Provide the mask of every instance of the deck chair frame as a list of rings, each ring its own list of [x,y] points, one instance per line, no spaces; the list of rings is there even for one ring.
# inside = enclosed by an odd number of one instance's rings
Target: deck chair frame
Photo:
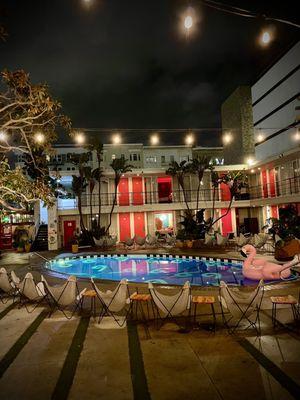
[[[247,306],[244,310],[234,297],[233,297],[230,291],[226,285],[225,289],[236,307],[238,308],[241,314],[239,320],[233,325],[235,326],[230,326],[229,323],[234,317],[226,318],[223,305],[221,299],[221,287],[219,295],[222,318],[223,322],[227,329],[229,333],[234,334],[238,328],[243,320],[247,320],[249,324],[243,329],[246,330],[250,328],[254,328],[259,336],[261,335],[260,316],[260,310],[262,302],[264,295],[264,285],[258,285],[251,301],[247,305]],[[250,309],[257,298],[261,290],[263,291],[259,304],[256,305],[253,312],[254,314],[256,311],[256,316],[254,321],[251,321],[247,314]]]
[[[114,312],[109,309],[120,289],[122,283],[118,283],[118,288],[112,297],[109,302],[109,304],[106,304],[105,302],[99,294],[97,289],[98,289],[94,281],[91,281],[94,291],[95,289],[96,295],[101,305],[101,308],[98,319],[98,324],[100,324],[105,315],[106,316],[111,316],[117,324],[119,327],[123,327],[126,321],[129,314],[130,314],[132,305],[130,301],[128,309],[126,312],[124,320],[121,324],[118,319]],[[127,284],[127,293],[129,300],[130,298],[130,294],[129,289]]]
[[[47,318],[50,318],[53,314],[55,310],[57,310],[63,313],[64,316],[69,320],[73,317],[78,308],[82,309],[83,300],[82,296],[78,301],[77,299],[80,294],[80,293],[77,282],[76,283],[76,295],[74,303],[74,308],[72,311],[70,316],[69,317],[65,311],[66,306],[59,305],[59,301],[64,293],[68,286],[71,282],[69,280],[65,285],[65,286],[57,299],[53,296],[51,292],[48,288],[44,281],[43,282],[44,288],[49,300],[48,305],[49,303],[50,311]]]
[[[157,313],[157,321],[160,320],[161,324],[157,324],[157,329],[160,329],[163,325],[168,319],[173,320],[180,328],[180,325],[177,320],[176,316],[172,316],[172,311],[178,302],[185,289],[182,287],[180,291],[176,300],[170,309],[167,308],[159,296],[158,292],[154,289],[149,290],[151,296],[151,300]],[[155,302],[152,291],[155,291],[155,295],[166,311],[166,315],[162,316],[158,307]],[[191,289],[189,286],[188,303],[190,303],[191,299]],[[187,326],[187,321],[189,317],[189,315],[185,317],[185,326]],[[187,306],[186,311],[189,310]]]

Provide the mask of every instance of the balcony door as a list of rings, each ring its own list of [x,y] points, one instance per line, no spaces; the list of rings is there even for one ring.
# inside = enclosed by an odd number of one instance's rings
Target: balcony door
[[[167,203],[172,202],[172,182],[171,177],[167,176],[165,177],[159,177],[157,178],[158,196],[158,202],[161,203]]]
[[[121,206],[125,206],[129,205],[129,189],[128,178],[121,178],[120,182],[118,186],[119,198],[119,205]]]
[[[144,212],[136,212],[138,213],[134,213],[134,231],[135,235],[141,237],[145,237],[145,223]]]
[[[120,241],[124,241],[129,238],[131,238],[131,234],[130,217],[130,213],[119,213],[119,229]]]
[[[133,177],[132,180],[132,204],[135,205],[142,205],[143,203],[143,186],[142,177]]]

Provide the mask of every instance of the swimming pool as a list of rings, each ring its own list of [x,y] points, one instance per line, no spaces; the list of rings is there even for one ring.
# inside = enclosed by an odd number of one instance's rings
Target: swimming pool
[[[236,261],[207,259],[199,257],[194,258],[190,257],[168,256],[131,255],[113,255],[109,256],[99,255],[91,255],[76,257],[71,257],[57,258],[46,263],[46,268],[59,273],[73,275],[84,278],[88,278],[92,277],[98,279],[118,281],[125,277],[129,282],[168,284],[181,285],[188,280],[192,285],[207,286],[218,286],[221,280],[234,284],[243,284],[242,264]]]

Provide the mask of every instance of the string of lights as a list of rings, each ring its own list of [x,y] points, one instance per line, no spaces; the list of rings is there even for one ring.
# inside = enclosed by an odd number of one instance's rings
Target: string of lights
[[[206,6],[216,9],[223,12],[231,14],[248,18],[262,18],[267,21],[274,21],[293,26],[300,29],[300,25],[294,22],[290,21],[286,19],[273,17],[262,14],[255,13],[251,11],[234,6],[224,3],[212,0],[199,0],[199,2]]]

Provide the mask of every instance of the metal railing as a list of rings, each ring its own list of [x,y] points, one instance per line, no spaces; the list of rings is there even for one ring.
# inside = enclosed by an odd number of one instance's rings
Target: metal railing
[[[185,203],[185,198],[188,203],[197,202],[197,190],[187,190],[184,197],[183,190],[176,190],[167,195],[163,195],[158,191],[118,193],[117,196],[116,206],[132,206],[158,204],[171,203]],[[251,200],[300,194],[300,176],[294,178],[290,178],[271,184],[253,186],[246,189],[235,197],[235,201]],[[228,190],[220,188],[213,193],[213,189],[201,189],[199,193],[199,202],[206,201],[213,201],[213,196],[215,196],[215,201],[229,201]],[[99,199],[97,194],[82,194],[82,207],[88,207],[91,205],[96,208],[99,204]],[[58,209],[72,209],[77,208],[77,198],[58,198]],[[101,206],[112,206],[114,198],[113,193],[101,193]]]

